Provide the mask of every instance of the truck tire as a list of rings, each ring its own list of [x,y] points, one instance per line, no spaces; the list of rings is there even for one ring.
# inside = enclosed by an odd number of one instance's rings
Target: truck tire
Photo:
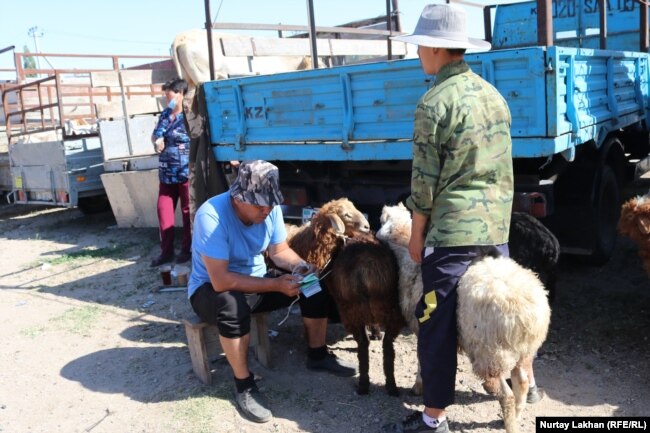
[[[84,197],[78,199],[78,207],[84,215],[90,215],[105,212],[111,210],[110,203],[106,194],[101,196]]]
[[[616,176],[612,168],[604,164],[600,169],[597,175],[592,204],[594,223],[594,228],[592,248],[592,252],[588,259],[589,262],[596,265],[602,265],[606,263],[613,253],[616,244],[617,234],[617,227],[620,214],[621,202],[619,188]]]

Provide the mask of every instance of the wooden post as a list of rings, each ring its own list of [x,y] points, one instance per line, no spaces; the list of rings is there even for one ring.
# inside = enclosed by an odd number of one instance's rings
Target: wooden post
[[[198,321],[192,321],[183,319],[183,322],[185,329],[188,342],[188,347],[194,373],[196,374],[203,383],[208,385],[212,383],[212,379],[203,332],[203,330],[207,325],[206,323]]]
[[[270,345],[268,333],[267,318],[267,313],[253,314],[251,320],[251,345],[254,349],[256,357],[263,366],[267,368],[271,367]]]

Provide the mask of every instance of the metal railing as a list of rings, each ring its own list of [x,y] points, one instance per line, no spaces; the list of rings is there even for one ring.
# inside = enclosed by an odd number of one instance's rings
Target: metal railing
[[[106,55],[64,55],[42,54],[44,56],[53,56],[87,58],[109,58],[112,63],[112,68],[96,69],[30,69],[22,68],[22,57],[38,55],[30,53],[16,53],[17,77],[18,84],[6,83],[2,85],[2,105],[6,120],[6,133],[10,144],[19,136],[61,130],[64,139],[72,135],[89,134],[96,134],[97,115],[95,105],[100,102],[110,102],[115,99],[143,96],[155,97],[161,95],[161,84],[124,86],[120,88],[102,87],[93,87],[91,81],[91,72],[119,70],[119,58],[171,59],[167,56],[128,56]],[[46,73],[47,77],[24,83],[29,75]]]

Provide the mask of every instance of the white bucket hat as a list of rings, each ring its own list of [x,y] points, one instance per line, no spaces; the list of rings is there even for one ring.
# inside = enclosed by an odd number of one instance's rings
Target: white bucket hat
[[[412,34],[392,37],[393,40],[424,46],[438,48],[463,49],[478,49],[489,50],[492,45],[488,42],[480,39],[470,38],[467,35],[467,23],[466,14],[463,9],[451,4],[432,4],[425,7]]]

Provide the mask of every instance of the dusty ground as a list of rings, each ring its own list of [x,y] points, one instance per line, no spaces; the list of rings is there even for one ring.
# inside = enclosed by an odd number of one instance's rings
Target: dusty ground
[[[261,426],[240,419],[231,399],[231,373],[223,359],[214,361],[214,385],[204,387],[192,373],[184,332],[178,321],[190,311],[185,292],[159,293],[159,274],[147,265],[157,253],[156,229],[117,229],[111,213],[84,218],[77,210],[45,209],[0,205],[0,433],[66,432],[188,432],[373,432],[386,422],[404,416],[421,401],[408,393],[415,373],[415,338],[406,333],[397,340],[397,380],[403,394],[398,398],[388,397],[383,388],[380,342],[371,342],[371,395],[356,396],[354,380],[312,373],[305,369],[301,321],[295,314],[281,327],[276,326],[285,312],[274,313],[270,327],[279,333],[272,340],[274,368],[268,371],[253,361],[252,370],[263,377],[259,385],[271,399],[275,419]],[[552,328],[536,362],[537,382],[546,389],[547,398],[528,409],[522,421],[523,432],[534,432],[534,416],[650,416],[650,280],[642,271],[635,245],[621,238],[612,261],[600,269],[564,261],[552,318]],[[448,409],[452,430],[478,433],[503,429],[496,401],[484,393],[462,358],[457,381],[457,403]],[[356,360],[355,345],[337,324],[329,326],[329,346],[342,358]]]

